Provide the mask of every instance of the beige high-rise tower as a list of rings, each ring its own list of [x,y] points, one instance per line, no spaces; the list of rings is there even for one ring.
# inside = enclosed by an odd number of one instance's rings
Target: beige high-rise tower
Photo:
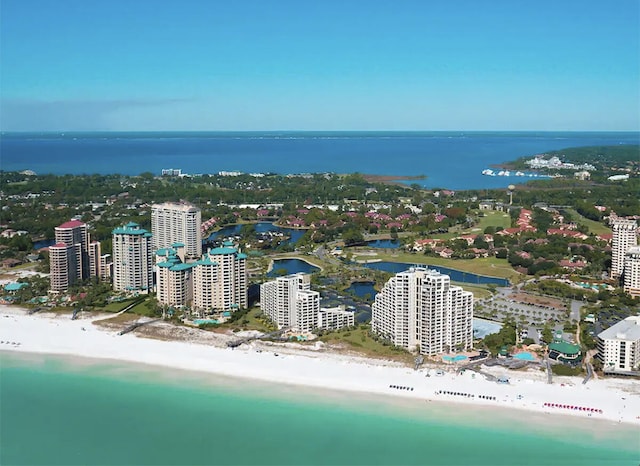
[[[190,258],[199,258],[202,254],[201,213],[199,208],[187,202],[169,202],[165,203],[152,205],[151,218],[151,229],[153,236],[153,250],[171,247],[176,243],[184,244],[185,252],[186,256]]]
[[[56,243],[49,248],[50,256],[50,290],[56,292],[65,292],[72,285],[88,278],[100,276],[100,246],[99,242],[90,242],[87,224],[77,220],[70,220],[55,228],[55,235]]]
[[[625,255],[630,248],[637,245],[637,230],[638,226],[635,220],[617,217],[611,219],[611,224],[613,233],[612,240],[612,251],[611,278],[617,279],[622,276],[624,267]]]

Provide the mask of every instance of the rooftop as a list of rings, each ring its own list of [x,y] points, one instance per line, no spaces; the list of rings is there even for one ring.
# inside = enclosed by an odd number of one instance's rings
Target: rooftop
[[[555,342],[548,345],[550,351],[555,351],[561,354],[574,355],[580,353],[580,346],[561,341],[562,342]]]
[[[134,222],[130,222],[125,225],[121,227],[116,228],[111,232],[114,234],[142,235],[151,236],[151,232],[150,234],[146,229],[140,228],[140,225]]]
[[[85,223],[82,222],[77,220],[72,220],[62,224],[58,227],[56,228],[62,228],[66,229],[79,227],[81,226],[85,226]]]
[[[597,337],[603,340],[640,340],[640,316],[631,316],[617,323],[600,333]]]
[[[212,255],[221,255],[230,254],[234,254],[238,251],[234,248],[230,247],[217,247],[219,248],[214,248],[209,250],[209,254]]]

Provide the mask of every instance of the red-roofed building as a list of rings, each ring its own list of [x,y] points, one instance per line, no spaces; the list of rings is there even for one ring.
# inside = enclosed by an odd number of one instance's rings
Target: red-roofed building
[[[72,229],[80,227],[86,227],[86,224],[78,220],[71,220],[62,224],[58,227],[55,229]]]

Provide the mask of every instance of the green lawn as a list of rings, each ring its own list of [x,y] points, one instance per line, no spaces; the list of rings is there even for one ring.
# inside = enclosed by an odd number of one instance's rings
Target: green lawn
[[[466,291],[469,291],[473,293],[475,299],[484,299],[488,298],[492,296],[492,294],[486,286],[482,285],[472,285],[464,283],[453,282],[457,285],[461,287]]]
[[[345,346],[352,351],[357,352],[365,356],[377,358],[391,359],[408,363],[412,363],[415,357],[404,350],[385,345],[372,339],[369,335],[369,331],[367,327],[340,331],[330,333],[319,338],[320,340],[329,344]]]
[[[511,219],[509,214],[505,212],[495,211],[481,211],[485,215],[479,218],[479,224],[471,229],[465,230],[466,233],[476,233],[483,232],[486,228],[490,226],[495,227],[501,227],[504,229],[511,227]]]
[[[611,234],[612,230],[605,225],[601,223],[587,218],[583,216],[576,211],[572,209],[565,210],[572,216],[576,223],[582,224],[588,227],[590,233],[597,235],[606,234]]]
[[[103,307],[102,310],[106,311],[107,312],[112,312],[116,313],[121,311],[126,307],[131,304],[134,300],[135,299],[127,299],[125,300],[116,302],[112,302]]]
[[[156,309],[154,303],[150,299],[146,299],[135,306],[126,313],[136,314],[142,316],[147,316],[151,317],[155,316]]]

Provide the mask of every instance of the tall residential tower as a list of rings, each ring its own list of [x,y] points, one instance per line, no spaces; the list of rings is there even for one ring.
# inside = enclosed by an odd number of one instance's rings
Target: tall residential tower
[[[450,284],[450,277],[433,270],[422,268],[411,268],[407,271],[398,273],[388,281],[376,296],[372,308],[372,331],[396,345],[411,350],[418,348],[421,354],[432,356],[450,351],[471,349],[473,341],[472,321],[473,317],[473,294]]]
[[[152,236],[147,230],[143,229],[137,223],[131,222],[113,230],[113,289],[116,291],[139,292],[147,293],[153,289],[153,261],[151,240]]]
[[[55,237],[56,243],[49,248],[50,256],[50,290],[56,292],[64,292],[72,285],[93,276],[100,277],[100,242],[91,242],[86,224],[77,220],[71,220],[55,228]]]
[[[151,230],[153,234],[153,250],[171,247],[175,243],[180,243],[184,244],[186,256],[190,258],[199,258],[202,254],[201,215],[200,209],[190,203],[182,202],[178,203],[170,202],[152,205],[151,216]]]
[[[617,217],[611,219],[611,224],[613,233],[612,240],[612,253],[611,278],[616,279],[622,277],[624,266],[625,256],[629,248],[637,245],[637,230],[638,226],[635,220]]]

